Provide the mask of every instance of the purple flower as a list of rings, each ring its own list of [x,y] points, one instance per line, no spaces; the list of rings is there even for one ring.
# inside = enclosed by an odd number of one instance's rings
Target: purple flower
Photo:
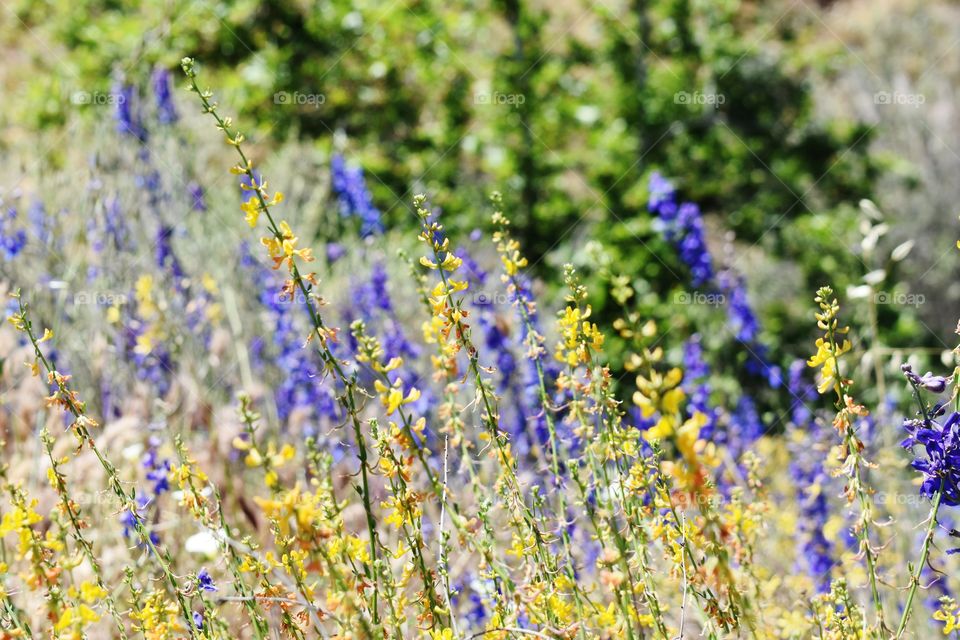
[[[202,186],[196,182],[192,182],[186,186],[190,197],[192,207],[194,211],[203,212],[207,212],[207,206],[205,200],[205,192]]]
[[[707,417],[707,421],[700,433],[700,437],[707,440],[711,439],[716,425],[716,412],[710,405],[709,401],[711,392],[709,382],[710,368],[704,359],[700,335],[694,333],[684,345],[684,364],[685,374],[683,380],[683,389],[690,399],[688,405],[688,411],[691,415],[695,412],[701,413]]]
[[[15,229],[14,224],[17,218],[17,212],[15,208],[9,208],[4,216],[0,217],[0,251],[6,260],[10,260],[17,256],[25,247],[27,240],[27,235],[24,229]]]
[[[727,295],[729,303],[727,307],[730,325],[737,339],[742,342],[749,343],[754,342],[759,331],[759,324],[751,308],[747,295],[744,279],[729,271],[724,271],[719,275],[720,287]]]
[[[910,383],[916,387],[920,387],[937,394],[944,392],[947,384],[947,379],[942,376],[936,376],[929,372],[922,376],[918,375],[912,371],[912,366],[908,364],[903,364],[900,369],[905,375]]]
[[[346,217],[355,216],[361,220],[361,235],[366,236],[383,233],[383,227],[380,217],[380,212],[373,204],[371,195],[366,185],[362,168],[358,166],[352,167],[347,165],[341,154],[334,154],[331,159],[331,181],[333,190],[336,194],[339,202],[342,216]]]
[[[346,254],[346,250],[342,244],[335,242],[329,242],[326,246],[327,259],[332,265]]]
[[[954,506],[960,505],[960,413],[952,412],[941,425],[935,420],[944,413],[944,407],[940,406],[920,419],[908,420],[903,424],[909,435],[901,444],[905,449],[913,450],[920,448],[920,453],[911,464],[914,469],[922,473],[923,479],[919,493],[931,500],[938,491],[942,494],[941,501],[944,505]]]
[[[125,135],[129,135],[143,142],[147,140],[147,134],[138,111],[138,97],[134,85],[118,81],[114,86],[112,91],[116,105],[114,115],[117,132]]]
[[[693,286],[702,286],[710,282],[714,277],[712,262],[705,240],[705,232],[699,207],[692,203],[676,204],[676,193],[671,184],[658,173],[654,173],[650,180],[650,199],[648,205],[650,211],[657,214],[662,224],[664,238],[674,244],[678,251],[681,259],[690,269]]]
[[[197,576],[198,586],[203,590],[209,592],[214,592],[218,590],[213,580],[208,571],[203,567]]]
[[[648,206],[649,211],[656,213],[664,204],[671,203],[675,201],[676,192],[671,182],[665,178],[659,172],[655,172],[650,176],[649,187],[650,192]]]
[[[171,87],[171,75],[169,71],[161,68],[156,68],[152,75],[152,86],[157,105],[157,119],[162,124],[173,124],[179,119],[173,102]]]

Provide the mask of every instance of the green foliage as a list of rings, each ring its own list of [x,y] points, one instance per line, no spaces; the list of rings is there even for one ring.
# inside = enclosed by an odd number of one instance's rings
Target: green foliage
[[[341,151],[365,168],[374,198],[389,225],[403,227],[414,220],[404,204],[413,190],[429,192],[432,204],[446,211],[451,231],[461,233],[486,224],[485,196],[499,188],[535,270],[550,277],[564,260],[576,262],[593,293],[594,314],[607,326],[620,311],[605,292],[610,275],[629,274],[637,288],[662,301],[689,287],[689,275],[646,211],[648,175],[655,169],[674,180],[683,199],[697,202],[707,216],[710,246],[726,265],[742,272],[754,265],[744,259],[755,244],[767,265],[796,263],[795,291],[810,291],[829,279],[842,291],[864,270],[848,248],[855,242],[856,200],[868,196],[878,168],[866,154],[870,130],[858,122],[818,122],[800,56],[789,56],[794,36],[787,21],[768,27],[758,7],[748,1],[657,0],[546,5],[518,0],[479,2],[416,0],[388,3],[337,0],[329,3],[234,0],[152,3],[87,0],[56,3],[51,11],[23,1],[11,9],[39,40],[56,43],[62,55],[38,56],[31,63],[50,72],[33,84],[24,110],[39,127],[63,122],[69,100],[49,101],[50,92],[107,91],[116,76],[146,85],[152,66],[173,68],[184,53],[198,58],[244,121],[259,123],[251,137],[301,140]],[[807,330],[789,321],[800,302],[764,296],[759,283],[750,282],[777,359],[798,351]],[[692,311],[658,303],[648,310],[663,319]],[[588,237],[602,244],[606,267],[583,244]],[[5,36],[24,43],[28,36]]]

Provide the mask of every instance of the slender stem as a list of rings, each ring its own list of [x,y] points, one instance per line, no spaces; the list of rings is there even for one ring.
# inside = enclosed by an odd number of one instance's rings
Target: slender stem
[[[919,585],[921,574],[929,553],[930,546],[933,540],[937,520],[936,520],[942,497],[942,491],[938,491],[935,495],[929,518],[920,558],[912,576],[910,588],[896,633],[895,638],[899,639],[902,635],[906,627],[911,611],[914,598]]]

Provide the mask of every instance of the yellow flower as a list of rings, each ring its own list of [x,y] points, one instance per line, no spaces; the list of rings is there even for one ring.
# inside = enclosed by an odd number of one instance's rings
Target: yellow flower
[[[135,299],[138,305],[138,309],[141,315],[147,318],[154,316],[158,310],[153,299],[153,289],[154,283],[153,276],[149,274],[143,274],[137,280],[135,284]]]
[[[267,249],[270,256],[274,262],[274,269],[278,269],[281,264],[286,263],[288,268],[292,269],[294,262],[294,258],[298,257],[308,263],[314,259],[310,248],[296,249],[298,238],[293,233],[287,221],[282,221],[279,225],[279,237],[262,238],[261,242]]]
[[[818,393],[823,394],[835,387],[839,380],[836,364],[840,356],[852,348],[849,340],[845,340],[834,350],[830,342],[820,338],[816,342],[817,351],[806,363],[811,367],[821,366],[820,374],[821,379],[818,385]]]
[[[257,225],[260,213],[259,199],[256,195],[252,195],[247,201],[241,204],[241,209],[245,215],[245,220],[252,229]]]
[[[85,581],[80,584],[79,593],[80,597],[86,604],[93,604],[107,596],[108,592],[95,583],[89,581]]]
[[[91,624],[100,620],[100,616],[89,607],[82,604],[77,606],[66,609],[61,616],[55,625],[55,630],[59,632],[63,631],[72,627],[82,627],[87,624]]]
[[[396,379],[391,387],[387,387],[382,381],[378,380],[374,382],[375,389],[381,394],[381,401],[386,410],[387,415],[393,414],[400,406],[414,402],[420,398],[420,394],[419,390],[412,387],[404,398],[401,379]]]

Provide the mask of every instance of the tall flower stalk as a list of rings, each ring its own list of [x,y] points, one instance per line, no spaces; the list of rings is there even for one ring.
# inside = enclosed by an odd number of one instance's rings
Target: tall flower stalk
[[[867,409],[855,401],[852,392],[853,381],[842,376],[841,357],[852,349],[850,341],[844,337],[850,329],[840,325],[839,316],[840,307],[830,287],[825,286],[818,289],[815,300],[821,310],[815,314],[817,325],[823,332],[823,336],[816,341],[817,352],[806,362],[811,367],[819,367],[820,380],[817,389],[821,395],[833,391],[836,396],[835,406],[837,413],[832,424],[842,439],[840,453],[843,463],[840,471],[846,478],[845,494],[849,503],[858,502],[859,512],[853,528],[865,561],[875,616],[876,627],[871,635],[879,635],[888,632],[885,621],[883,601],[879,590],[878,567],[878,551],[870,542],[870,530],[873,523],[871,493],[863,478],[864,472],[873,466],[863,455],[864,445],[857,435],[858,419],[868,415]]]
[[[265,216],[269,235],[261,239],[276,267],[286,266],[290,278],[283,283],[282,292],[290,298],[302,296],[312,324],[310,340],[316,340],[324,364],[344,385],[343,391],[338,397],[351,423],[358,450],[361,483],[358,489],[362,499],[368,533],[370,561],[365,564],[366,577],[371,583],[370,613],[374,627],[380,624],[379,602],[384,566],[379,560],[381,548],[372,503],[370,478],[371,472],[365,438],[357,407],[357,383],[355,375],[348,376],[339,361],[330,350],[330,341],[336,340],[336,331],[326,326],[318,310],[319,301],[313,290],[317,283],[314,274],[303,274],[297,261],[310,262],[313,258],[310,248],[297,248],[298,239],[286,221],[277,222],[270,209],[283,201],[283,193],[277,192],[268,196],[266,181],[254,171],[253,164],[242,149],[243,134],[233,129],[232,118],[219,115],[211,92],[199,88],[193,60],[185,57],[180,63],[190,83],[190,89],[198,95],[205,113],[212,115],[229,144],[235,148],[240,161],[231,171],[246,178],[245,189],[253,193],[242,206],[246,220],[251,228],[255,228],[261,215]]]
[[[938,513],[942,505],[957,506],[960,502],[960,412],[954,411],[940,425],[937,420],[946,413],[946,405],[942,403],[931,406],[925,401],[922,391],[941,393],[946,390],[947,378],[929,373],[922,376],[914,373],[910,364],[904,364],[901,368],[912,390],[919,409],[918,417],[904,423],[909,435],[902,443],[903,448],[912,449],[922,447],[925,457],[918,456],[911,465],[924,475],[919,493],[932,501],[918,563],[912,569],[907,596],[895,636],[898,640],[905,631],[912,609],[913,602],[927,561],[937,524]],[[960,409],[960,388],[954,388],[955,407]]]

